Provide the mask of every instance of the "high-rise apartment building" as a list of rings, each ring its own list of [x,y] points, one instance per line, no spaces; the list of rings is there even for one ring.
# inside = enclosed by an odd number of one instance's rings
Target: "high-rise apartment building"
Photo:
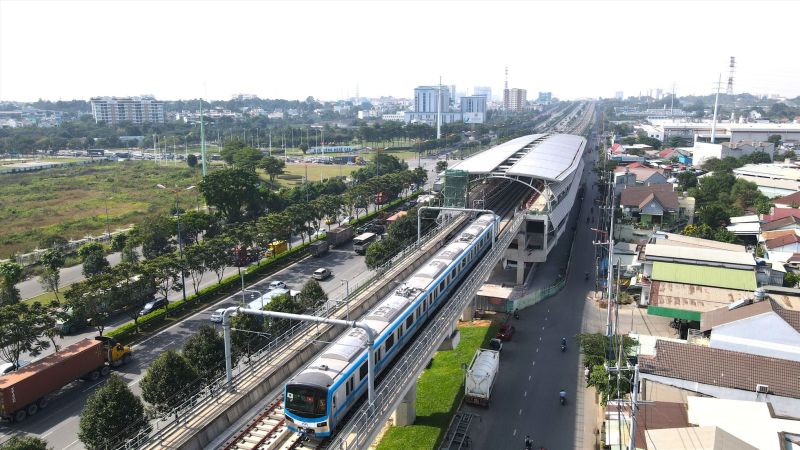
[[[552,93],[550,92],[539,92],[537,102],[541,104],[550,104],[552,100]]]
[[[475,86],[473,89],[473,96],[485,96],[487,101],[490,102],[492,101],[492,92],[491,87],[485,86]]]
[[[96,122],[104,122],[110,126],[122,121],[129,121],[136,124],[149,123],[164,123],[165,119],[164,103],[153,98],[149,97],[97,97],[91,99],[92,113]]]
[[[527,108],[526,89],[510,88],[512,89],[504,89],[504,94],[503,103],[505,111],[521,111]]]
[[[442,113],[448,111],[450,106],[450,95],[449,88],[443,85],[441,86],[420,86],[414,89],[414,96],[415,112],[420,113],[433,113],[438,112],[439,104],[441,104]],[[437,101],[437,92],[441,98],[441,103]]]
[[[487,100],[485,96],[482,95],[478,96],[462,96],[460,105],[462,118],[465,123],[484,123],[486,119],[486,110]]]

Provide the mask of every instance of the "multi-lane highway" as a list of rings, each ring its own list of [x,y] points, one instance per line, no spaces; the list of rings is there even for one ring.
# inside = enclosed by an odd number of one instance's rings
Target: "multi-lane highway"
[[[79,417],[87,398],[104,381],[94,384],[79,382],[74,383],[54,398],[48,409],[20,424],[0,423],[0,443],[20,432],[35,434],[46,439],[55,450],[84,448],[77,437]],[[344,297],[348,289],[354,289],[371,275],[364,262],[364,257],[354,254],[351,243],[332,250],[321,258],[307,258],[251,286],[247,286],[246,290],[266,292],[269,282],[276,280],[284,281],[291,289],[300,290],[316,268],[324,267],[331,270],[332,276],[320,283],[331,300],[336,300]],[[192,335],[201,325],[210,323],[210,314],[216,309],[235,305],[242,300],[241,294],[235,294],[181,321],[134,346],[134,362],[122,368],[119,373],[135,393],[139,394],[138,382],[151,362],[164,351],[181,347],[185,339]],[[418,164],[427,171],[429,178],[425,187],[430,188],[435,178],[436,158],[422,158]],[[65,346],[87,338],[92,338],[96,333],[93,329],[88,329],[81,333],[64,337],[58,344]],[[125,315],[112,320],[105,330],[109,330],[129,321]],[[204,276],[203,285],[210,285],[216,282],[216,275],[209,273]],[[246,300],[254,299],[257,294],[245,291]],[[225,276],[236,274],[236,268],[227,268]],[[181,293],[175,292],[170,294],[171,301],[180,298]],[[410,168],[417,167],[417,161],[408,161]]]

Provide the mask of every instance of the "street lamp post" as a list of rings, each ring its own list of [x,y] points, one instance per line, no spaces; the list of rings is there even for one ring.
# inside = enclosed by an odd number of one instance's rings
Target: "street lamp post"
[[[183,264],[182,243],[180,222],[179,199],[179,194],[184,191],[188,191],[197,187],[193,185],[186,188],[177,188],[171,189],[159,183],[157,187],[161,189],[167,190],[175,194],[175,213],[177,230],[177,234],[179,250],[179,258]],[[182,296],[184,302],[186,299],[185,274],[182,266],[181,268]]]

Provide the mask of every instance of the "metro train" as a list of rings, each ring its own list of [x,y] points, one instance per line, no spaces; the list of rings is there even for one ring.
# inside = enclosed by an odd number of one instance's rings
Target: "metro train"
[[[492,214],[485,214],[478,217],[462,229],[456,237],[401,284],[398,288],[382,300],[360,319],[373,330],[375,337],[374,352],[376,376],[386,369],[412,337],[434,313],[472,267],[491,246],[498,233],[499,217]],[[290,430],[316,438],[324,438],[332,435],[340,422],[359,399],[366,394],[368,370],[366,345],[368,340],[365,330],[353,327],[342,334],[298,374],[289,380],[284,387],[284,409],[286,424]]]

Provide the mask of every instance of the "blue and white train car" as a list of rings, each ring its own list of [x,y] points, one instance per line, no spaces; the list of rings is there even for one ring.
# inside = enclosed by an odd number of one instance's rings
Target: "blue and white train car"
[[[360,319],[373,330],[376,340],[373,347],[376,375],[381,373],[391,362],[403,347],[444,301],[464,276],[490,247],[498,232],[498,216],[485,213],[472,221],[447,245],[408,278],[399,288],[382,300]],[[367,390],[368,367],[366,350],[367,338],[366,332],[359,328],[352,328],[341,335],[297,375],[288,381],[284,388],[284,403],[286,423],[290,430],[321,438],[330,436],[339,422]]]

